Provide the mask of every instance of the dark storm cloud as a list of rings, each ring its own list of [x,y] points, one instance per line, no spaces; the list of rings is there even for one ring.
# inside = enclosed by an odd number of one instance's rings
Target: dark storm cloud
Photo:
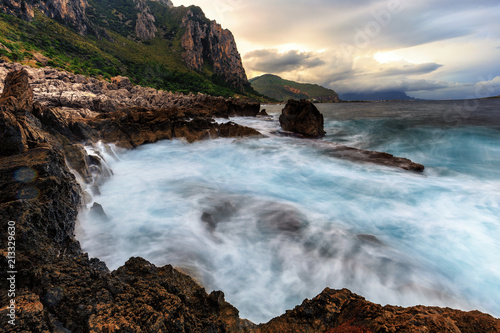
[[[269,49],[263,49],[250,52],[245,55],[244,59],[247,64],[252,70],[257,71],[271,73],[279,73],[297,70],[302,70],[316,67],[326,64],[323,60],[319,58],[316,53],[308,52],[300,52],[296,50],[292,50],[287,52],[281,53],[277,50]]]

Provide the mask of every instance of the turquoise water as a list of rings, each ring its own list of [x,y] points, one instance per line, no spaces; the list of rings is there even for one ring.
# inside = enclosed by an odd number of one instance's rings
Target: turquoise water
[[[354,163],[326,156],[311,141],[277,136],[279,106],[269,106],[270,119],[237,118],[232,120],[257,128],[269,137],[257,139],[221,139],[190,144],[177,140],[161,142],[118,153],[118,159],[106,158],[115,175],[101,187],[101,195],[93,198],[103,206],[108,217],[106,221],[81,213],[78,238],[86,252],[105,261],[111,269],[119,268],[130,256],[141,256],[158,265],[172,264],[193,275],[208,290],[223,290],[227,300],[240,310],[240,316],[258,323],[267,321],[322,291],[325,287],[350,289],[376,303],[408,306],[417,304],[447,306],[468,310],[478,309],[500,317],[500,124],[499,103],[489,101],[470,112],[461,102],[340,104],[319,105],[325,117],[326,140],[339,142],[361,148],[383,151],[408,158],[427,166],[423,175],[375,165]]]

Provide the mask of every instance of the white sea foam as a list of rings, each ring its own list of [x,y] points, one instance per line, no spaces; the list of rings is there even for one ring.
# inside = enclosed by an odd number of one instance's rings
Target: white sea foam
[[[266,138],[237,140],[223,139],[188,144],[178,140],[161,142],[121,153],[118,159],[108,160],[115,175],[100,187],[102,195],[93,198],[104,207],[108,221],[80,213],[82,233],[78,236],[84,250],[106,262],[111,269],[116,269],[132,256],[141,256],[158,265],[171,264],[190,272],[209,290],[224,290],[227,300],[240,309],[240,315],[255,322],[264,322],[322,291],[325,287],[348,288],[372,301],[406,306],[419,304],[478,309],[500,316],[500,245],[497,238],[500,233],[500,173],[500,134],[495,130],[473,127],[441,129],[418,126],[379,140],[374,130],[365,132],[365,137],[373,139],[368,146],[407,156],[428,166],[423,176],[387,168],[333,159],[298,139],[273,136],[272,132],[278,127],[276,111],[271,109],[273,120],[240,118],[233,121],[256,127],[270,136]],[[344,133],[355,132],[352,126],[363,126],[367,123],[345,121]],[[342,121],[326,118],[327,125],[341,126]]]

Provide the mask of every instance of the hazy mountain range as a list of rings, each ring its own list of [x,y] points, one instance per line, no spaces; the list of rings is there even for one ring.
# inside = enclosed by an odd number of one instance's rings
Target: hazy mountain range
[[[357,101],[370,101],[393,100],[414,100],[403,91],[360,92],[354,92],[337,94],[335,91],[316,84],[302,83],[283,79],[277,75],[266,74],[249,80],[253,88],[260,93],[281,102],[291,99],[305,99],[317,102],[322,102]]]
[[[306,99],[321,102],[339,102],[339,96],[335,91],[315,84],[301,83],[283,79],[275,75],[267,74],[262,76],[251,79],[250,82],[253,88],[260,93],[281,102],[291,99]]]

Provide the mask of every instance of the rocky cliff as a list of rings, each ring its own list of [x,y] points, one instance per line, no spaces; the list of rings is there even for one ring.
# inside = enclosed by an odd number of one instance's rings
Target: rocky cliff
[[[190,8],[187,13],[183,18],[181,28],[185,29],[185,33],[182,37],[182,45],[184,49],[183,58],[190,68],[201,71],[204,65],[208,65],[213,67],[213,73],[219,76],[232,85],[243,91],[245,87],[249,85],[240,55],[237,50],[236,44],[232,33],[214,21],[209,21],[199,8]]]
[[[127,42],[142,43],[141,47],[150,45],[152,39],[160,39],[148,52],[160,52],[169,54],[155,54],[159,59],[159,63],[164,62],[176,70],[180,67],[186,67],[216,84],[222,83],[241,92],[250,87],[232,33],[213,21],[208,20],[199,7],[174,7],[170,0],[123,0],[119,4],[115,1],[106,0],[3,0],[0,3],[0,11],[30,21],[34,20],[36,11],[40,11],[48,17],[66,25],[83,36],[89,34],[96,35],[100,39],[109,40],[112,44],[103,42],[106,50],[117,48],[116,57],[121,58],[129,51],[117,44],[117,34],[127,38]],[[131,66],[130,61],[137,62],[137,55],[132,53],[124,66]],[[68,39],[62,45],[77,43],[75,39]],[[144,58],[151,64],[151,54],[144,54]],[[96,55],[84,56],[88,60]],[[41,45],[42,49],[47,46],[46,42]],[[79,52],[88,50],[87,46]],[[135,44],[128,47],[136,48]],[[98,67],[109,68],[103,65]],[[151,80],[158,81],[157,77]],[[177,63],[183,61],[182,65]]]
[[[91,24],[86,15],[86,10],[89,4],[88,4],[87,0],[46,0],[42,1],[38,0],[2,0],[0,3],[0,11],[6,13],[10,14],[29,20],[33,19],[35,15],[35,10],[38,10],[49,17],[65,24],[76,30],[80,34],[86,34],[89,30]]]

